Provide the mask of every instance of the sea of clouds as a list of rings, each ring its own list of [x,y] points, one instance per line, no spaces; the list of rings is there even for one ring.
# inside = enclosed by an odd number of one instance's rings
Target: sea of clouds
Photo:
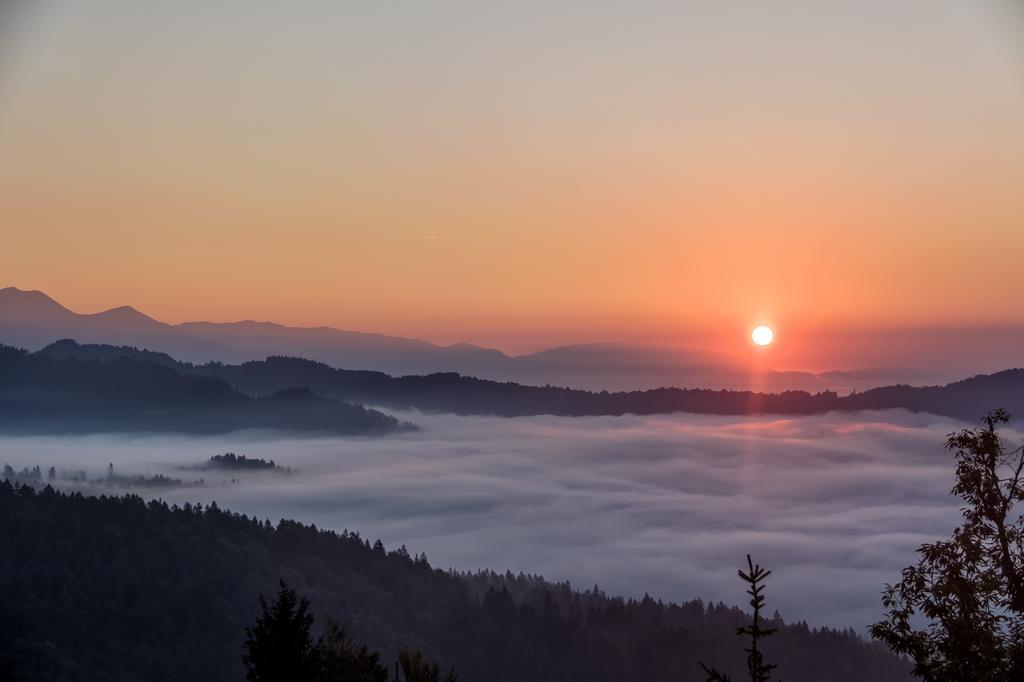
[[[262,518],[294,518],[326,528],[356,530],[393,548],[403,544],[442,567],[525,571],[586,589],[596,584],[609,593],[680,600],[699,597],[738,605],[745,599],[735,573],[748,552],[773,571],[768,590],[769,609],[778,609],[786,619],[863,629],[880,616],[879,594],[884,583],[896,581],[919,544],[948,535],[959,519],[958,500],[948,495],[953,479],[953,456],[942,447],[946,435],[964,425],[931,415],[889,411],[792,418],[692,416],[569,418],[497,418],[402,414],[422,430],[384,438],[296,438],[253,432],[212,437],[133,436],[0,437],[0,464],[86,470],[93,477],[102,477],[111,462],[119,474],[162,474],[191,481],[204,476],[207,485],[137,490],[175,503],[216,501],[220,506]],[[293,475],[181,471],[227,450],[298,469]]]

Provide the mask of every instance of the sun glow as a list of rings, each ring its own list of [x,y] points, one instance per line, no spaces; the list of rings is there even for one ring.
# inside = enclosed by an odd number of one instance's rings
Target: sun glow
[[[751,334],[751,338],[754,344],[758,346],[766,346],[772,343],[774,336],[774,332],[770,327],[763,325],[759,325],[752,330]]]

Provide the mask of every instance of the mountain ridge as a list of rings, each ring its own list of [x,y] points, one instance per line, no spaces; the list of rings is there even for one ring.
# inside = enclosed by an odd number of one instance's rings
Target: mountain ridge
[[[628,414],[650,415],[680,412],[725,415],[804,415],[838,411],[902,409],[973,421],[994,407],[1003,407],[1019,417],[1024,417],[1024,369],[1014,368],[933,386],[888,385],[840,397],[835,391],[785,391],[777,393],[666,387],[642,391],[600,392],[550,386],[535,386],[482,379],[450,372],[421,375],[392,376],[382,372],[336,368],[315,360],[278,356],[236,364],[214,363],[200,365],[176,361],[168,355],[133,348],[78,344],[66,339],[32,354],[58,360],[111,362],[119,359],[167,365],[183,375],[213,378],[249,396],[269,395],[297,387],[344,402],[392,409],[510,417],[545,415],[568,416],[614,416]]]
[[[728,354],[648,344],[601,342],[566,344],[523,355],[508,355],[500,350],[463,342],[441,345],[419,339],[328,327],[293,327],[270,321],[243,320],[230,322],[197,321],[169,325],[127,305],[95,313],[75,313],[41,291],[0,288],[0,342],[36,351],[59,339],[73,338],[80,342],[133,346],[167,353],[179,360],[198,363],[214,361],[236,363],[276,356],[301,357],[351,369],[374,370],[394,375],[426,374],[452,371],[485,379],[531,384],[550,384],[597,390],[648,389],[666,385],[740,389],[749,387],[749,371]],[[807,390],[867,388],[880,382],[864,378],[865,369],[816,374],[798,371],[766,371],[760,376],[765,390]],[[886,384],[902,380],[921,382],[953,379],[923,370],[885,368]]]

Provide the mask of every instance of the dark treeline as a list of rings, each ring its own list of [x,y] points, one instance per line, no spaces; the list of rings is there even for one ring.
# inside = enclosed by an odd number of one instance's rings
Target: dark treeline
[[[260,458],[250,457],[229,452],[224,454],[211,456],[207,462],[197,468],[202,470],[215,469],[246,471],[272,471],[284,473],[293,473],[292,467],[283,467],[278,465],[272,460],[265,460]]]
[[[42,680],[240,680],[245,676],[241,658],[245,628],[259,617],[258,595],[276,593],[280,578],[312,601],[318,624],[331,618],[387,661],[394,661],[403,646],[418,650],[445,670],[455,668],[461,681],[682,681],[703,679],[695,660],[736,661],[742,651],[733,633],[749,619],[740,609],[695,601],[682,604],[608,597],[596,588],[582,592],[532,576],[490,573],[463,575],[432,568],[423,555],[411,556],[404,548],[390,551],[351,532],[335,533],[290,521],[271,524],[211,507],[173,507],[135,497],[93,497],[0,484],[0,673],[27,682]],[[906,680],[909,665],[851,632],[772,622],[780,630],[765,647],[790,682],[875,680]]]
[[[35,353],[0,345],[0,430],[32,432],[176,431],[203,433],[223,432],[247,428],[279,428],[351,434],[383,433],[403,428],[393,417],[361,406],[315,395],[308,388],[285,388],[261,397],[253,397],[238,390],[220,378],[184,372],[175,364],[151,361],[152,353],[109,352],[109,347],[95,346],[96,358],[40,352]]]
[[[171,478],[162,474],[150,475],[124,475],[115,471],[111,463],[105,476],[89,478],[84,470],[58,470],[52,465],[44,472],[42,466],[24,467],[19,471],[14,469],[10,464],[4,464],[0,471],[0,481],[8,481],[14,483],[40,487],[45,484],[59,485],[63,484],[116,487],[121,488],[163,488],[187,486],[192,487],[205,485],[205,479],[184,481],[178,478]]]
[[[62,340],[37,353],[59,358],[112,359],[126,356],[175,367],[180,373],[217,378],[248,395],[265,395],[299,385],[319,394],[342,400],[397,409],[410,408],[467,415],[523,416],[545,414],[571,416],[586,416],[683,412],[732,415],[745,414],[815,414],[831,411],[900,408],[972,420],[992,404],[1005,405],[1009,410],[1024,414],[1024,370],[1014,369],[934,387],[888,386],[842,397],[830,391],[813,394],[800,390],[771,394],[746,391],[668,388],[641,391],[597,392],[548,386],[527,386],[515,383],[485,380],[448,373],[395,377],[375,371],[335,369],[323,363],[296,358],[276,357],[234,365],[177,363],[166,354],[100,345],[81,345]]]
[[[759,414],[816,414],[836,410],[857,410],[901,408],[970,420],[994,401],[1024,410],[1024,370],[1016,369],[974,377],[943,386],[917,387],[903,385],[877,388],[842,397],[831,391],[812,394],[805,391],[762,393],[747,391],[673,388],[617,392],[597,392],[550,386],[533,386],[479,379],[452,373],[394,377],[378,372],[335,369],[322,363],[296,358],[275,357],[233,365],[213,363],[187,368],[193,374],[220,377],[242,391],[258,395],[292,385],[308,386],[316,392],[350,401],[399,409],[507,416],[539,415],[588,416],[682,412],[730,415]]]

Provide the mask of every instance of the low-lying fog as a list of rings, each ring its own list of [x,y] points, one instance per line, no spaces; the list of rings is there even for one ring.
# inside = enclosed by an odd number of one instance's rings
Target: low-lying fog
[[[85,471],[91,479],[104,477],[110,462],[119,475],[160,474],[189,481],[205,478],[206,486],[139,488],[138,493],[178,503],[216,501],[222,507],[275,520],[284,516],[334,529],[351,528],[392,548],[405,544],[412,553],[426,552],[433,565],[533,572],[586,589],[595,584],[610,593],[680,600],[700,597],[737,605],[745,600],[735,573],[747,552],[772,569],[767,602],[787,619],[863,629],[881,613],[878,596],[884,582],[895,581],[921,542],[949,535],[959,517],[957,500],[947,495],[953,479],[952,455],[941,447],[946,434],[962,426],[944,418],[890,411],[780,419],[692,416],[508,419],[400,414],[423,427],[419,432],[378,439],[300,439],[255,433],[213,437],[8,437],[0,439],[0,464]],[[298,470],[295,475],[181,470],[227,451],[267,459]]]

